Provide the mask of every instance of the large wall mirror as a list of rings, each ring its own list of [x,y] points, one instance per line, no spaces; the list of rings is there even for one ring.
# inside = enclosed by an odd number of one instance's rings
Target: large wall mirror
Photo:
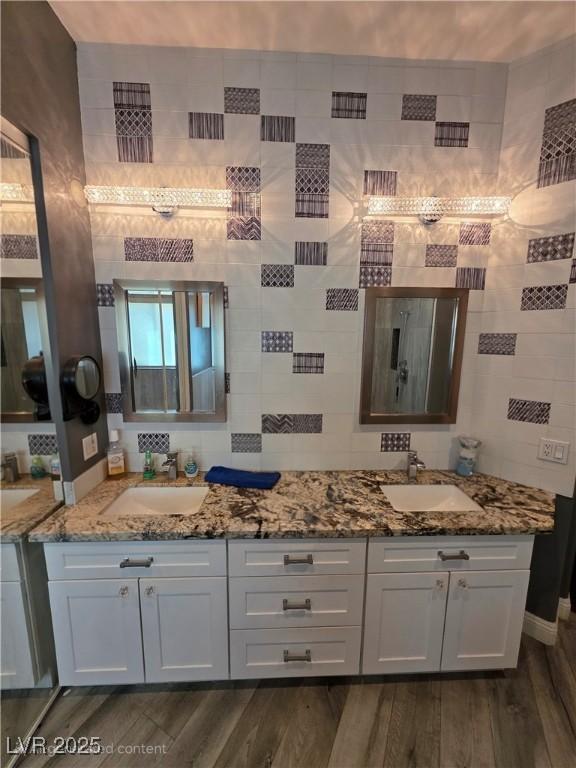
[[[128,280],[114,282],[120,361],[120,367],[124,420],[129,421],[192,421],[205,422],[226,420],[223,284],[210,282],[145,282]]]
[[[454,423],[456,418],[465,329],[468,290],[460,289],[371,288],[366,290],[360,423]]]

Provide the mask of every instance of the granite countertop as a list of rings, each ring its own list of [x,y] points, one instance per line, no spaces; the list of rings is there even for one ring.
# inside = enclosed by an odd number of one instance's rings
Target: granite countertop
[[[189,484],[184,477],[171,482],[161,478],[154,481],[142,481],[141,474],[131,474],[119,479],[105,480],[76,505],[63,507],[41,523],[30,534],[30,540],[49,542],[55,541],[166,540],[196,538],[346,537],[420,535],[524,534],[553,531],[554,525],[554,497],[550,493],[486,475],[463,479],[449,471],[421,471],[418,477],[418,484],[455,484],[483,508],[483,512],[445,512],[403,513],[394,510],[380,489],[380,484],[402,484],[406,482],[405,471],[329,471],[325,472],[286,472],[272,491],[258,491],[211,484],[208,493],[199,510],[192,515],[166,514],[157,516],[125,517],[105,515],[106,508],[125,490],[138,485],[157,486],[181,486]],[[201,475],[192,485],[206,485]]]
[[[15,482],[0,481],[0,491],[36,489],[35,493],[5,512],[2,508],[0,518],[0,539],[1,543],[17,542],[61,505],[61,501],[55,499],[54,496],[52,480],[48,477],[36,480],[27,474]]]

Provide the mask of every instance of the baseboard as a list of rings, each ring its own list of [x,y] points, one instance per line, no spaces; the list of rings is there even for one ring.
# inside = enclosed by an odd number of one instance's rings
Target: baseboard
[[[560,598],[558,608],[558,619],[566,621],[570,619],[571,613],[571,601],[569,597],[565,598]]]
[[[550,622],[526,611],[524,615],[523,628],[523,633],[547,645],[554,645],[556,641],[558,631],[557,622]]]

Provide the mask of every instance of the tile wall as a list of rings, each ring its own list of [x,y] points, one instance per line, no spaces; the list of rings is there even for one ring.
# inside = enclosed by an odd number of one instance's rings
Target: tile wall
[[[520,422],[508,418],[509,406],[514,414],[534,413],[530,406],[512,406],[509,400],[543,402],[545,394],[519,385],[527,370],[515,367],[531,338],[524,339],[529,318],[535,335],[542,318],[557,316],[556,326],[545,326],[566,366],[570,351],[557,340],[568,336],[570,310],[520,310],[522,288],[568,285],[555,254],[570,252],[570,226],[549,233],[565,237],[552,243],[531,244],[534,263],[509,265],[511,238],[526,263],[530,239],[549,235],[500,221],[444,221],[428,229],[413,220],[362,221],[363,194],[502,194],[501,181],[517,180],[508,155],[500,157],[502,126],[512,107],[506,103],[507,65],[417,61],[227,50],[150,48],[82,44],[78,56],[87,182],[94,184],[227,187],[233,191],[233,205],[227,212],[181,212],[169,222],[144,209],[93,208],[91,219],[110,426],[120,427],[132,470],[142,468],[140,450],[152,432],[172,449],[194,450],[203,468],[219,462],[252,469],[390,468],[404,466],[407,447],[417,450],[429,467],[447,468],[453,464],[458,434],[473,432],[485,438],[485,467],[494,473],[535,482],[530,462],[509,464],[484,427],[484,421],[516,441],[526,457],[534,452],[534,437],[551,428],[559,402],[550,397],[550,381],[544,388],[551,404],[549,424]],[[222,425],[142,425],[122,423],[114,308],[110,285],[115,277],[223,280],[228,289],[227,325],[228,421]],[[365,288],[373,285],[469,287],[471,291],[458,423],[451,426],[363,426],[358,425],[359,377]],[[498,363],[509,363],[509,397],[492,412],[491,385]],[[567,493],[568,470],[554,467],[537,475],[539,485]],[[541,146],[535,146],[518,160],[535,186],[541,163]],[[562,302],[562,289],[526,295],[526,302]],[[504,303],[517,303],[513,323],[497,322],[495,312]],[[560,167],[543,168],[542,179],[571,173],[567,160]],[[165,242],[176,243],[169,252],[189,254],[187,259],[162,258]],[[541,188],[542,195],[573,185],[564,181]],[[548,120],[554,130],[565,125],[565,112]],[[529,284],[518,277],[533,267]],[[557,77],[569,82],[569,66]],[[541,141],[546,104],[542,104]]]

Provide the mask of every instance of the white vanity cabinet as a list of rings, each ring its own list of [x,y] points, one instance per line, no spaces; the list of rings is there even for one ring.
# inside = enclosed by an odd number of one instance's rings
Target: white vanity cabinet
[[[49,588],[60,683],[64,685],[91,685],[224,679],[228,677],[228,640],[226,562],[226,541],[198,541],[67,543],[45,545],[49,579]]]
[[[532,541],[531,536],[471,536],[467,537],[427,537],[377,538],[369,540],[366,609],[362,671],[366,674],[494,669],[514,667],[517,662],[529,575]]]

